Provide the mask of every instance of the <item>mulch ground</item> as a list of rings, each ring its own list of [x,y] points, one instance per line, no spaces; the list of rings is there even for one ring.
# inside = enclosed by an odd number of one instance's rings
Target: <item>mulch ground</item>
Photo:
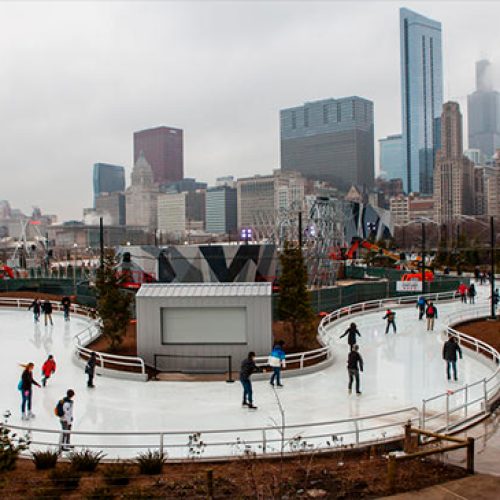
[[[84,473],[77,490],[66,490],[63,484],[50,480],[50,471],[38,471],[30,460],[19,460],[16,469],[3,476],[4,484],[0,489],[0,498],[5,499],[83,499],[112,499],[173,498],[206,499],[208,495],[207,469],[213,472],[213,499],[288,499],[319,498],[353,500],[379,498],[390,493],[387,488],[387,459],[373,452],[352,455],[341,453],[329,456],[310,454],[304,454],[293,459],[263,461],[249,457],[225,463],[210,464],[186,460],[183,464],[165,464],[162,473],[154,476],[139,475],[136,465],[130,468],[130,483],[126,486],[107,486],[102,475],[103,469],[110,466],[100,465],[94,473]],[[394,494],[418,489],[467,476],[462,469],[448,466],[436,461],[412,460],[398,464],[396,487]],[[67,467],[67,464],[58,464],[57,468]]]
[[[455,327],[455,329],[488,344],[500,352],[500,321],[491,321],[479,320],[477,321],[473,321],[467,322]]]

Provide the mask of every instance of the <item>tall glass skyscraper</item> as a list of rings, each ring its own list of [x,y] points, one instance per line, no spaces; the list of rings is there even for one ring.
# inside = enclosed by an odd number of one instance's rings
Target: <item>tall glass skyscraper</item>
[[[379,154],[380,176],[386,179],[403,179],[405,176],[403,139],[401,134],[396,135],[391,135],[379,140]]]
[[[94,209],[96,198],[102,193],[108,193],[121,192],[125,190],[125,168],[121,166],[103,163],[95,163],[93,169],[94,204]]]
[[[403,138],[406,177],[404,181],[404,190],[409,192],[433,193],[433,171],[436,152],[440,147],[440,119],[443,102],[441,23],[427,18],[403,7],[400,11],[400,32]]]
[[[491,73],[491,66],[488,60],[482,60],[476,63],[476,78],[477,90],[472,94],[468,96],[468,126],[469,148],[480,150],[481,156],[479,164],[483,164],[487,160],[491,160],[497,149],[500,148],[500,93],[493,89],[493,83]]]

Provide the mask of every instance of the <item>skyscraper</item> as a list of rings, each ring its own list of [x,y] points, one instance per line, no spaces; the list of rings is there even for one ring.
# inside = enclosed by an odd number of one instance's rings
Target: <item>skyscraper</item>
[[[236,233],[237,229],[237,191],[235,188],[225,185],[209,188],[206,193],[206,230],[212,233],[227,234]]]
[[[481,60],[476,63],[476,84],[477,90],[472,94],[468,96],[468,127],[469,149],[479,149],[481,153],[481,164],[486,160],[490,160],[500,146],[500,93],[494,90],[491,75],[491,66],[488,60]]]
[[[437,153],[434,174],[434,204],[436,215],[435,220],[439,224],[451,221],[456,217],[462,215],[472,215],[474,211],[474,165],[468,158],[463,155],[463,140],[462,115],[457,102],[448,102],[443,105],[442,121],[442,131],[441,148]]]
[[[400,33],[403,139],[406,175],[404,181],[405,192],[433,193],[433,174],[435,155],[440,146],[440,118],[443,101],[442,53],[441,46],[441,23],[427,18],[403,7],[400,11]]]
[[[183,157],[183,130],[169,127],[162,126],[160,127],[139,131],[134,133],[134,165],[138,161],[141,151],[142,151],[146,160],[151,166],[154,176],[154,182],[160,185],[180,181],[184,178]]]
[[[306,103],[302,106],[281,110],[281,170],[299,172],[310,179],[330,181],[338,188],[346,190],[353,184],[369,187],[373,187],[374,181],[374,125],[373,102],[359,97],[350,97],[339,99],[329,99]]]
[[[379,140],[380,176],[387,180],[396,179],[405,179],[405,167],[404,154],[403,139],[401,134],[397,135],[391,135]]]
[[[125,189],[125,170],[123,166],[121,166],[103,163],[95,163],[93,169],[94,204],[94,209],[97,197],[103,193],[123,192]]]

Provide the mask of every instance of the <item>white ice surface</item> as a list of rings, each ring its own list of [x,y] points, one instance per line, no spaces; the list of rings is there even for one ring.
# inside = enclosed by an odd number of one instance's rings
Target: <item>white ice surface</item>
[[[40,380],[41,365],[49,353],[55,355],[57,370],[45,389],[34,387],[33,410],[37,417],[27,425],[39,429],[59,429],[59,423],[53,412],[56,403],[70,387],[75,390],[75,431],[109,431],[116,432],[139,431],[202,431],[208,429],[241,429],[270,426],[275,421],[280,422],[280,415],[273,390],[267,381],[254,381],[254,400],[259,409],[254,412],[241,408],[241,385],[221,382],[138,382],[102,377],[96,377],[96,390],[86,389],[86,375],[71,360],[72,336],[86,326],[85,321],[75,316],[66,324],[60,314],[54,314],[54,327],[33,324],[33,314],[24,310],[2,309],[0,313],[0,378],[1,410],[11,410],[10,424],[23,425],[20,416],[20,392],[16,389],[21,373],[20,363],[35,362],[35,379]],[[441,354],[443,340],[441,319],[454,311],[475,307],[454,302],[438,305],[440,316],[433,332],[426,332],[424,321],[418,322],[417,310],[412,307],[397,310],[398,334],[385,335],[381,312],[368,313],[332,325],[332,337],[335,345],[336,361],[332,366],[318,373],[283,380],[285,387],[278,392],[286,414],[287,425],[323,422],[373,414],[414,406],[420,408],[423,399],[492,375],[491,365],[477,357],[466,355],[464,360],[459,362],[459,382],[449,382],[445,375],[445,367]],[[347,392],[347,375],[345,361],[348,351],[346,339],[337,339],[351,321],[356,321],[362,335],[359,342],[366,369],[362,375],[362,397],[349,396]],[[74,443],[130,445],[130,450],[105,450],[109,455],[129,456],[136,453],[133,447],[158,446],[158,436],[101,437],[74,436]],[[246,433],[242,431],[214,437],[216,441],[234,440],[236,436],[246,439],[262,439],[262,433]],[[176,438],[166,437],[165,443],[186,444],[186,436]],[[348,426],[325,429],[326,435],[352,429]],[[482,287],[478,303],[486,303],[486,287]],[[55,436],[44,436],[44,442],[55,442]],[[206,454],[215,454],[219,452],[207,448]],[[33,437],[39,441],[41,434],[34,433]],[[180,453],[170,450],[172,457]],[[392,421],[386,418],[379,423]]]

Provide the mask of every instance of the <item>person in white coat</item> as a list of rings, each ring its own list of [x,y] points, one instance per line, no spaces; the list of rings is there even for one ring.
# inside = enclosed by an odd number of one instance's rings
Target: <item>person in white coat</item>
[[[60,417],[61,426],[63,431],[68,431],[62,434],[61,443],[61,451],[70,451],[70,430],[71,432],[74,417],[73,416],[73,409],[74,403],[73,399],[75,392],[71,389],[69,389],[65,398],[59,403],[62,407],[60,413],[63,413]]]
[[[274,347],[269,357],[268,364],[273,370],[273,374],[270,380],[270,384],[274,387],[274,382],[276,381],[278,387],[284,387],[281,383],[281,369],[286,367],[286,356],[283,347],[285,342],[280,339]]]

